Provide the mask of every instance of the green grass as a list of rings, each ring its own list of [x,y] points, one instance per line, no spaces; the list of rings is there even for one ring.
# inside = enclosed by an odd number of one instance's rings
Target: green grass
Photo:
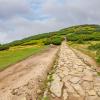
[[[10,50],[0,51],[0,70],[2,70],[6,68],[10,65],[15,64],[15,63],[24,59],[32,55],[41,51],[47,47],[43,46],[39,46],[41,47],[37,46],[31,47],[33,46],[29,47],[23,47],[17,46],[19,47],[11,48]]]

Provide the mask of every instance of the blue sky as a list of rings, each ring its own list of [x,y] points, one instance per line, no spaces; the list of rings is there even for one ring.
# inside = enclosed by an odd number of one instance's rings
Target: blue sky
[[[19,39],[36,34],[58,30],[62,28],[68,27],[73,25],[86,24],[99,24],[100,22],[100,0],[0,0],[0,43],[3,43]]]

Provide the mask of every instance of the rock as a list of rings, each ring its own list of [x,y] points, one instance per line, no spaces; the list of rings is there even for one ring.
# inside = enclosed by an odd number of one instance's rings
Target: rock
[[[42,92],[39,88],[37,91],[37,94],[41,94]]]
[[[97,96],[88,96],[87,95],[86,100],[100,100],[100,98]]]
[[[89,90],[88,92],[89,96],[95,96],[96,94],[97,93],[93,90]]]
[[[62,90],[63,84],[63,82],[61,82],[59,77],[56,75],[52,77],[54,78],[52,79],[54,79],[51,83],[50,91],[58,97],[61,97]]]
[[[14,100],[27,100],[25,96],[15,96],[11,99]]]
[[[48,88],[44,93],[43,97],[46,97],[48,93]]]
[[[98,91],[97,94],[100,98],[100,91]]]
[[[26,97],[23,97],[19,100],[26,100]]]
[[[93,88],[93,82],[85,81],[83,82],[82,83],[82,87],[86,90],[91,90],[89,89]]]
[[[53,74],[52,76],[53,80],[57,80],[60,81],[60,77],[56,74]]]
[[[80,72],[76,70],[72,70],[69,74],[69,75],[78,77],[82,77],[83,76],[82,72]]]
[[[73,88],[70,83],[66,82],[65,85],[67,89],[68,92],[71,93],[75,93],[74,89]]]
[[[79,94],[81,95],[79,96],[85,96],[85,93],[81,86],[78,84],[72,84],[72,85],[77,92]]]
[[[66,76],[61,80],[66,83],[68,81],[71,79],[71,75],[68,75]]]
[[[68,96],[67,90],[65,88],[63,91],[63,100],[67,100]]]
[[[63,70],[60,70],[59,73],[58,73],[61,78],[62,78],[68,75],[68,70],[63,67]]]
[[[82,72],[83,72],[84,69],[81,67],[80,67],[76,69],[77,71]]]
[[[54,99],[56,96],[55,95],[51,93],[51,95]]]
[[[79,77],[73,77],[70,79],[70,83],[71,82],[75,84],[79,83],[80,79]]]
[[[68,100],[84,100],[84,97],[80,97],[80,96],[76,94],[73,94],[69,95],[69,96]]]
[[[91,75],[85,75],[82,79],[85,81],[93,81],[93,76]]]

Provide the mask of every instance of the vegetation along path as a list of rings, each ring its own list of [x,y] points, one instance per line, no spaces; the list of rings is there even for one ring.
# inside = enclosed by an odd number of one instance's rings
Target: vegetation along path
[[[41,82],[45,79],[46,79],[47,74],[49,70],[52,65],[55,58],[56,54],[58,50],[58,47],[54,46],[56,47],[52,47],[39,54],[35,55],[34,55],[23,61],[21,61],[21,62],[14,65],[13,65],[5,70],[1,72],[0,73],[0,100],[36,100],[36,97],[37,99],[39,93],[41,93],[40,86],[41,86],[43,82]]]
[[[96,71],[86,64],[79,58],[78,57],[67,45],[66,47],[66,42],[63,42],[60,49],[59,56],[59,57],[55,65],[54,66],[53,70],[49,73],[47,80],[47,88],[46,88],[43,96],[43,100],[100,100],[100,77],[98,76]]]

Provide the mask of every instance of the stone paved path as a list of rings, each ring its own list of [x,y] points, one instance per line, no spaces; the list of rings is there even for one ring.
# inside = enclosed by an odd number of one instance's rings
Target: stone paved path
[[[57,59],[57,64],[55,65],[53,70],[54,70],[52,75],[50,74],[48,75],[49,79],[47,84],[48,86],[48,87],[44,93],[44,98],[49,98],[51,100],[100,100],[100,78],[95,70],[91,68],[79,59],[71,49],[67,46],[66,47],[66,42],[63,42],[60,49],[59,56],[58,61]],[[51,82],[50,80],[51,78]]]

